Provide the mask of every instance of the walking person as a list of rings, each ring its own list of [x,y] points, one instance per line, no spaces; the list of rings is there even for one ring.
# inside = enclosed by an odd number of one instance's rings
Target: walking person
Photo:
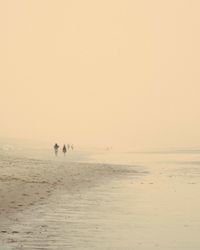
[[[67,147],[66,149],[65,143],[62,150],[64,154],[64,157],[67,151]]]
[[[59,146],[56,142],[54,146],[55,156],[57,156],[58,152]]]

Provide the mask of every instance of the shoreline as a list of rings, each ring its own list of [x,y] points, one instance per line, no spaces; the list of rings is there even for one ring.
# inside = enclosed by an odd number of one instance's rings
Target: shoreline
[[[174,157],[156,158],[154,162],[150,156],[148,161],[143,156],[137,161],[141,164],[135,165],[104,164],[46,161],[2,156],[0,162],[0,243],[1,249],[13,250],[40,249],[47,250],[52,249],[94,249],[98,250],[107,249],[136,249],[140,250],[169,249],[176,249],[180,250],[184,248],[197,250],[200,246],[198,232],[200,227],[199,214],[200,205],[197,198],[200,188],[200,173],[199,164],[194,166],[193,162],[199,162],[199,157],[184,155],[180,165],[180,159],[178,155],[174,164]],[[116,161],[120,159],[121,155],[116,155]],[[132,162],[137,160],[132,156]]]
[[[112,178],[117,178],[117,176],[126,175],[128,176],[133,175],[143,174],[146,172],[135,170],[135,166],[93,163],[59,162],[48,160],[40,160],[17,157],[18,158],[12,157],[0,156],[0,220],[4,223],[0,223],[0,235],[6,233],[7,229],[12,223],[16,223],[18,213],[23,213],[23,211],[35,205],[48,202],[48,198],[60,190],[64,190],[69,193],[80,193],[88,190],[101,183],[102,184],[108,181]]]

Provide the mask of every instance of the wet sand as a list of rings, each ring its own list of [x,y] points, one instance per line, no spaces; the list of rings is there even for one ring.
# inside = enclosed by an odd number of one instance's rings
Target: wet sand
[[[60,199],[61,194],[69,195],[68,199],[63,202],[63,204],[70,202],[70,197],[74,197],[81,196],[92,190],[99,185],[105,185],[113,179],[133,175],[137,176],[145,173],[135,169],[131,169],[127,166],[122,166],[103,164],[70,163],[40,160],[7,157],[1,156],[0,167],[1,174],[0,175],[0,244],[9,249],[49,249],[49,247],[42,247],[42,241],[38,246],[37,241],[38,240],[33,238],[32,245],[27,247],[25,243],[32,234],[38,234],[43,235],[45,227],[48,227],[49,222],[44,218],[38,228],[23,231],[29,224],[34,222],[38,217],[36,212],[39,207],[44,214],[49,209],[51,205],[56,206]],[[28,216],[26,224],[22,223],[26,216]],[[23,230],[20,230],[20,225],[24,225]],[[44,236],[43,241],[45,242],[47,236]],[[64,245],[58,249],[65,249]],[[57,210],[53,212],[57,215]],[[36,243],[37,247],[33,247]],[[21,233],[23,236],[21,239]]]
[[[137,158],[134,154],[135,164],[127,165],[85,163],[55,162],[49,161],[1,157],[0,168],[1,172],[0,177],[0,249],[42,249],[46,250],[87,249],[153,250],[157,249],[162,250],[200,250],[199,234],[200,226],[200,203],[198,198],[200,190],[200,163],[198,155],[187,156],[183,155],[163,156],[161,160],[157,155],[153,157],[141,155]]]

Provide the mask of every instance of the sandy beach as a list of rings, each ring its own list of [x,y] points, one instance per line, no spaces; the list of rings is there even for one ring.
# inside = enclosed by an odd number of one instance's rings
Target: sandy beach
[[[120,178],[120,176],[128,176],[141,174],[137,170],[131,169],[127,166],[122,166],[103,164],[70,163],[30,159],[8,156],[1,156],[0,165],[1,172],[0,179],[0,236],[1,234],[0,241],[1,245],[10,249],[29,249],[24,247],[23,240],[23,236],[21,242],[20,235],[20,230],[13,230],[13,226],[17,228],[22,222],[25,212],[40,206],[48,206],[49,200],[53,197],[57,199],[61,193],[72,195],[80,195],[88,192],[88,190],[92,190],[95,186],[107,184],[111,179]],[[44,227],[48,226],[44,220],[42,224],[38,229],[37,227],[37,233],[42,233]],[[31,212],[28,223],[34,220],[34,216]],[[27,237],[36,232],[26,231]],[[64,246],[59,249],[66,249]],[[41,249],[50,249],[48,248],[41,248],[37,246]],[[32,247],[30,249],[32,249],[39,249]]]
[[[200,190],[200,182],[199,157],[197,153],[165,154],[145,154],[117,154],[122,161],[127,157],[126,162],[130,164],[115,164],[120,161],[115,155],[103,154],[92,157],[103,163],[96,163],[91,159],[90,163],[45,160],[1,155],[0,170],[0,249],[18,250],[33,249],[55,250],[76,249],[107,249],[164,250],[199,250],[200,242],[198,234],[200,226],[198,195]]]

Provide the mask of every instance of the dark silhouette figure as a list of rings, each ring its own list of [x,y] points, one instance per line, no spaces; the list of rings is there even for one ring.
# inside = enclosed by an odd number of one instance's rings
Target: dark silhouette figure
[[[65,153],[66,155],[67,149],[65,145],[64,143],[63,150],[62,150],[65,156]]]
[[[58,152],[58,150],[59,146],[56,142],[54,146],[55,155],[57,156]]]

